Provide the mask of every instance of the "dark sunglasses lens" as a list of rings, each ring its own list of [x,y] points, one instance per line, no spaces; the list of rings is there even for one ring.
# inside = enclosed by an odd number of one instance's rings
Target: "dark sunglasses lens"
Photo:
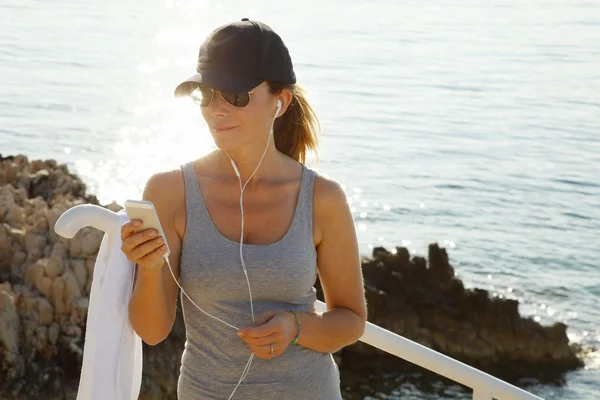
[[[227,93],[221,92],[222,96],[227,102],[236,107],[244,107],[249,104],[250,96],[251,95],[247,92],[241,93]]]

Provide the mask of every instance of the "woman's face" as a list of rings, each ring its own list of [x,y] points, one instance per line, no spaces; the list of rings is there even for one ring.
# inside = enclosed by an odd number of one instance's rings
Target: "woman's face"
[[[269,133],[276,110],[277,96],[271,93],[267,83],[264,82],[250,91],[250,102],[244,107],[236,107],[224,100],[219,91],[215,90],[212,100],[208,107],[202,108],[202,113],[217,147],[224,150],[234,150],[258,140],[263,143]]]

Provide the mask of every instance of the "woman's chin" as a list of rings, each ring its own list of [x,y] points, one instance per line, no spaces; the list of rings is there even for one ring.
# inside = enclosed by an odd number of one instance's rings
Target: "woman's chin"
[[[242,143],[238,139],[230,137],[225,137],[222,135],[217,134],[217,135],[213,134],[213,139],[216,146],[218,149],[226,151],[232,151],[240,147],[241,147]]]

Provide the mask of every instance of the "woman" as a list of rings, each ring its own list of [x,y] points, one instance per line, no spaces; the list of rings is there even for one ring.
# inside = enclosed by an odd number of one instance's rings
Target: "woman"
[[[201,110],[217,146],[216,150],[175,170],[156,174],[148,180],[142,197],[154,203],[170,249],[169,264],[165,266],[165,245],[148,230],[137,232],[134,220],[122,225],[123,250],[130,261],[136,262],[136,280],[129,306],[131,324],[146,344],[154,345],[165,339],[172,328],[176,312],[177,278],[186,294],[181,297],[187,337],[178,384],[179,399],[341,399],[339,372],[330,354],[356,341],[363,333],[366,321],[366,310],[356,234],[345,194],[338,183],[318,175],[304,165],[307,152],[317,148],[317,120],[296,81],[289,53],[281,38],[265,24],[244,19],[221,27],[207,37],[200,49],[196,74],[177,87],[175,96],[191,95],[199,101]],[[317,271],[324,291],[328,312],[317,315],[314,308]]]

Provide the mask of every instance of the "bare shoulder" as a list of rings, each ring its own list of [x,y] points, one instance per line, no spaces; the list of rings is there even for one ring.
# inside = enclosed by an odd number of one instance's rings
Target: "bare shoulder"
[[[144,197],[156,204],[156,207],[163,206],[171,206],[175,204],[184,196],[185,190],[185,186],[182,172],[179,168],[155,173],[147,180],[144,190]]]
[[[331,178],[321,175],[317,173],[315,176],[313,197],[315,212],[324,213],[328,213],[330,210],[347,204],[347,198],[343,188],[339,183]]]
[[[179,238],[183,238],[186,226],[186,216],[185,185],[182,170],[178,168],[170,170],[158,172],[152,175],[148,180],[144,189],[143,199],[150,201],[155,205],[156,210],[161,222],[173,227]]]
[[[318,225],[317,238],[316,244],[319,276],[328,309],[337,308],[345,308],[354,312],[360,317],[362,326],[356,337],[361,336],[366,318],[366,309],[357,236],[349,203],[345,193],[341,185],[333,179],[317,175],[315,179],[314,202],[314,225]]]
[[[352,217],[347,198],[343,188],[339,183],[331,178],[316,173],[314,184],[313,199],[313,234],[316,247],[321,245],[324,238],[334,236],[344,227],[352,226]]]

